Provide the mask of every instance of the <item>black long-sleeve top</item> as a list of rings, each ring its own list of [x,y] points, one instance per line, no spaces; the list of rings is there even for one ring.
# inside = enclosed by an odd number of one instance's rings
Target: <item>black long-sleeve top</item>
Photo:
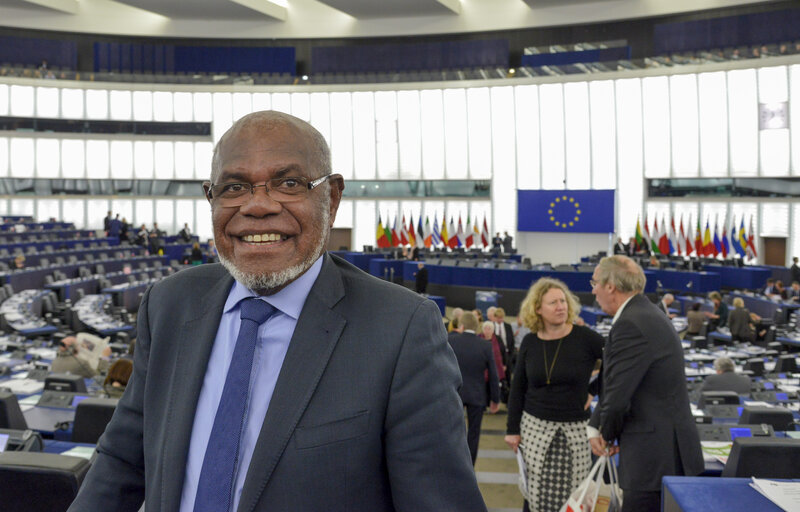
[[[604,339],[601,335],[587,327],[574,325],[572,331],[564,337],[554,363],[552,363],[560,340],[541,340],[535,332],[526,335],[520,348],[511,386],[508,407],[507,434],[516,435],[520,433],[520,423],[523,411],[543,420],[556,421],[580,421],[590,418],[590,411],[584,409],[588,393],[597,394],[600,379],[596,379],[590,384],[591,374],[597,360],[602,358]],[[550,384],[547,384],[547,373],[545,369],[545,351],[548,369],[552,365]]]

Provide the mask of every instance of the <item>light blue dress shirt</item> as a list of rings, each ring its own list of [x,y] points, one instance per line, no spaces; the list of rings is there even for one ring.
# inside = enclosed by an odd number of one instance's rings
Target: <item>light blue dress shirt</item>
[[[231,510],[237,509],[252,456],[285,356],[299,316],[309,293],[321,270],[323,258],[319,258],[304,274],[275,294],[261,298],[279,310],[259,327],[250,382],[250,390],[234,480],[235,484]],[[204,457],[237,339],[240,325],[240,301],[257,295],[236,281],[228,296],[210,356],[197,405],[192,430],[181,501],[180,512],[192,512]]]

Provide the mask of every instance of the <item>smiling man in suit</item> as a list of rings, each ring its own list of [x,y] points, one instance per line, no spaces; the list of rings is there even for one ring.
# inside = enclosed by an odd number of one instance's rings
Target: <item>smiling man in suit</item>
[[[601,396],[589,422],[588,435],[593,452],[597,455],[619,453],[620,485],[624,493],[622,512],[656,512],[661,510],[661,478],[666,475],[696,475],[703,471],[704,465],[699,438],[690,408],[684,369],[684,356],[680,340],[668,317],[642,294],[646,281],[642,268],[627,256],[617,255],[601,259],[594,271],[591,283],[592,291],[604,312],[614,317],[604,350]]]
[[[134,375],[97,449],[97,459],[70,511],[137,511],[144,500],[147,510],[191,512],[260,511],[485,511],[467,449],[459,394],[460,376],[436,304],[412,292],[374,278],[324,251],[344,187],[342,176],[331,173],[330,152],[321,134],[300,119],[276,112],[259,112],[243,117],[221,138],[213,155],[211,180],[203,185],[211,207],[215,241],[221,263],[186,269],[150,287],[139,309]]]

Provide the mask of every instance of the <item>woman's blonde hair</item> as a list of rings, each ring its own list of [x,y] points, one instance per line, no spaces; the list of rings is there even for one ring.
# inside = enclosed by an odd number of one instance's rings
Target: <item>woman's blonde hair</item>
[[[580,308],[580,303],[576,297],[570,291],[566,284],[559,280],[545,277],[541,278],[532,285],[526,297],[521,304],[520,310],[517,321],[535,333],[538,332],[545,326],[541,315],[536,311],[541,308],[543,296],[550,290],[554,288],[561,290],[564,294],[566,298],[568,315],[567,320],[568,323],[573,323],[579,314]]]
[[[733,300],[732,305],[737,308],[744,308],[745,305],[743,299],[740,297],[735,297]]]

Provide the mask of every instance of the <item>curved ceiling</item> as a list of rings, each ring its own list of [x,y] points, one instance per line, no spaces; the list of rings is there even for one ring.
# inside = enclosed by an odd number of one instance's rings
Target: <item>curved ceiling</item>
[[[778,1],[774,0],[120,0],[0,0],[0,26],[83,33],[160,37],[275,39],[371,37],[476,32],[578,24],[655,16]]]

